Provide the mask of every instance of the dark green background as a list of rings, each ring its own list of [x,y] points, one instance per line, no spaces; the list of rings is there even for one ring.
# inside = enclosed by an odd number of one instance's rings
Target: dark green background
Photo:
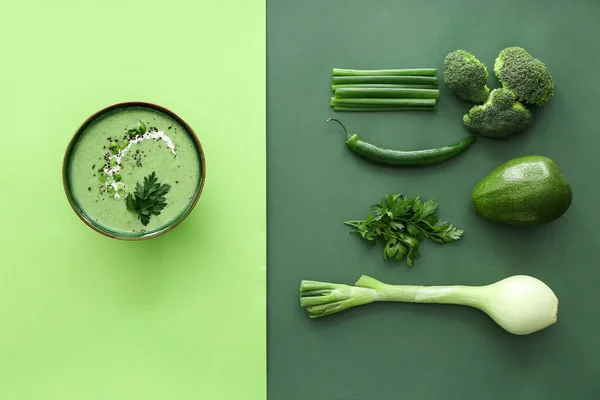
[[[595,76],[600,65],[598,30],[600,2],[594,1],[363,1],[351,0],[319,1],[268,0],[268,392],[270,400],[322,399],[335,400],[420,399],[600,399],[600,322],[597,304],[600,271],[597,260],[600,191],[598,181],[598,108],[600,93]],[[441,71],[444,54],[461,47],[471,51],[492,70],[494,58],[503,47],[521,45],[546,63],[556,81],[556,95],[544,110],[535,110],[535,126],[526,134],[501,142],[481,139],[463,155],[442,165],[410,170],[382,168],[365,163],[345,149],[343,131],[324,120],[336,114],[329,107],[331,68],[377,68],[438,67]],[[399,304],[373,304],[312,321],[299,306],[298,287],[302,278],[352,284],[363,272],[390,283],[482,285],[516,274],[533,274],[552,287],[560,300],[558,324],[526,338],[509,335],[478,310],[450,306]],[[470,208],[469,195],[473,186],[497,165],[512,158],[535,153],[555,159],[573,186],[574,202],[567,214],[555,223],[537,229],[515,229],[483,221]],[[368,206],[390,191],[437,199],[441,215],[467,231],[462,241],[444,247],[428,242],[421,246],[422,257],[412,270],[404,264],[383,263],[380,248],[372,249],[350,234],[341,221],[365,217]],[[469,106],[455,99],[442,87],[438,113],[367,114],[337,113],[350,130],[379,145],[407,149],[444,145],[466,137],[460,118]],[[493,87],[499,85],[493,76],[488,83]]]

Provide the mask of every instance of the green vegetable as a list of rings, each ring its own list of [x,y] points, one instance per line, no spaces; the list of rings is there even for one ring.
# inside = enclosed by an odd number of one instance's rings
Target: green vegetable
[[[463,122],[465,126],[470,132],[479,134],[483,136],[495,138],[505,138],[524,131],[532,125],[532,114],[524,105],[517,101],[514,93],[507,89],[494,89],[484,104],[473,106],[469,112],[463,118]]]
[[[127,140],[121,140],[118,145],[121,150],[125,149],[129,143],[129,141]]]
[[[136,213],[143,225],[148,225],[151,215],[158,216],[166,205],[166,200],[164,196],[170,189],[170,185],[158,183],[154,170],[147,178],[145,176],[143,186],[139,183],[136,184],[136,189],[134,194],[129,193],[126,198],[126,206],[127,210]]]
[[[145,133],[147,129],[145,124],[140,120],[138,120],[136,124],[136,127],[137,133],[141,134]]]
[[[536,226],[551,222],[562,216],[569,208],[572,202],[572,191],[570,185],[556,163],[551,158],[540,156],[527,156],[513,159],[500,165],[478,183],[474,188],[471,194],[472,204],[476,212],[486,219],[510,225],[521,226]]]
[[[439,218],[437,214],[437,204],[433,199],[422,202],[419,196],[413,198],[405,197],[401,194],[388,194],[381,202],[370,207],[372,212],[364,220],[346,221],[344,223],[355,228],[350,232],[359,234],[363,239],[374,245],[379,241],[383,246],[383,260],[393,259],[400,262],[406,256],[407,264],[412,267],[415,261],[420,255],[418,248],[423,239],[426,238],[440,244],[451,243],[461,238],[464,231],[455,227],[447,221]]]
[[[416,99],[420,98],[425,99],[439,99],[439,90],[435,89],[425,89],[403,88],[370,88],[340,88],[335,91],[335,97],[338,98],[412,98]]]
[[[362,105],[366,105],[411,106],[427,106],[431,107],[436,105],[436,99],[407,98],[331,98],[330,105],[333,106]]]
[[[516,335],[526,335],[539,331],[556,323],[557,319],[559,301],[552,289],[543,282],[531,276],[521,275],[512,276],[488,285],[480,286],[428,286],[394,285],[386,284],[363,274],[354,286],[307,280],[302,280],[300,286],[300,307],[305,307],[310,318],[317,318],[337,313],[355,307],[379,301],[392,302],[451,304],[472,307],[482,311],[507,332]]]
[[[511,90],[515,93],[518,100],[532,105],[542,106],[549,102],[550,98],[554,95],[554,81],[549,71],[543,62],[535,58],[524,49],[520,47],[508,47],[501,51],[495,61],[494,68],[494,72],[499,81],[502,83],[503,87]]]
[[[386,69],[365,70],[334,68],[332,72],[332,89],[334,96],[329,103],[335,111],[358,111],[363,112],[392,111],[403,111],[415,109],[415,107],[425,107],[425,110],[434,110],[439,96],[439,91],[437,87],[437,68]]]
[[[462,49],[458,49],[450,53],[445,57],[444,64],[444,83],[455,95],[461,99],[475,103],[483,103],[487,98],[490,91],[486,84],[489,76],[486,66],[470,53]]]
[[[349,84],[433,84],[437,85],[438,81],[437,77],[425,76],[334,76],[332,79],[332,85]]]
[[[127,133],[132,137],[137,136],[135,135],[140,135],[144,134],[147,130],[146,125],[140,120],[138,120],[134,125],[127,129]]]
[[[332,90],[334,93],[337,89],[348,88],[402,88],[425,89],[436,89],[438,85],[434,84],[342,84],[340,85],[332,85]]]
[[[392,104],[350,104],[343,107],[348,107],[353,108],[351,107],[366,108],[389,108],[408,107],[406,106],[400,106]],[[433,106],[413,106],[411,107],[418,108],[435,107]]]
[[[122,180],[122,176],[119,174],[115,174],[114,179],[116,182],[120,182]]]
[[[334,111],[341,111],[364,112],[380,112],[403,111],[436,111],[438,107],[432,106],[419,106],[421,107],[413,106],[375,106],[364,105],[360,106],[334,106]]]
[[[435,109],[436,105],[430,106],[406,106],[390,104],[347,104],[349,105],[340,106],[336,106],[336,107],[359,108],[369,108],[373,109],[382,108],[402,108],[425,109]]]
[[[109,164],[110,168],[114,168],[115,167],[117,163],[116,160],[111,160]]]
[[[476,136],[470,136],[454,144],[437,148],[409,151],[405,151],[385,149],[363,141],[356,133],[350,134],[339,120],[330,117],[326,122],[333,121],[337,122],[344,130],[347,136],[345,143],[354,152],[367,159],[380,164],[396,166],[419,166],[430,165],[440,163],[456,156],[463,152],[476,140]]]
[[[437,76],[437,68],[425,68],[403,69],[384,69],[368,70],[346,69],[334,68],[332,74],[332,75],[337,76]]]

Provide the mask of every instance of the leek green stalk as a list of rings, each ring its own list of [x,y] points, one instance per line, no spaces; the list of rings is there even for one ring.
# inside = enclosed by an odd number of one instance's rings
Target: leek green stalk
[[[494,320],[498,325],[508,332],[517,335],[527,335],[543,329],[557,322],[558,300],[555,294],[545,283],[531,276],[521,275],[512,276],[486,286],[428,286],[394,285],[386,284],[364,274],[353,286],[333,283],[303,280],[300,286],[300,305],[306,309],[311,319],[333,314],[354,307],[378,301],[449,304],[467,306],[481,310]]]

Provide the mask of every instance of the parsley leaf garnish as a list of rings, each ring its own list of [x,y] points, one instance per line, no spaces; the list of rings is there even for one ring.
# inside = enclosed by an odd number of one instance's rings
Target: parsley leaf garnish
[[[383,245],[383,257],[386,261],[392,259],[396,261],[401,261],[406,257],[407,264],[411,267],[420,256],[418,248],[421,242],[426,238],[441,244],[450,243],[461,238],[464,231],[455,227],[447,221],[438,217],[437,212],[437,203],[433,200],[422,201],[419,196],[412,198],[406,197],[401,194],[388,194],[380,203],[371,206],[371,213],[364,220],[346,221],[343,223],[353,227],[352,233],[357,233],[365,240],[374,245],[380,241]]]
[[[151,216],[152,215],[158,216],[166,205],[166,200],[164,196],[170,189],[170,185],[158,183],[154,170],[149,176],[144,178],[143,185],[137,182],[135,192],[135,194],[129,193],[126,198],[126,206],[127,210],[136,213],[144,226],[148,224]]]

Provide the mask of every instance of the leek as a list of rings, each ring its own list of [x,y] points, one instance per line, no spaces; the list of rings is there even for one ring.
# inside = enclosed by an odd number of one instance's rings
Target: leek
[[[481,310],[494,320],[498,325],[508,332],[517,335],[527,335],[543,329],[557,322],[558,300],[555,294],[545,283],[531,276],[521,275],[512,276],[491,284],[482,286],[419,286],[386,284],[363,274],[354,286],[306,280],[302,281],[300,287],[300,305],[306,308],[310,318],[317,318],[337,313],[350,308],[378,301],[424,303],[452,304],[472,307]]]

